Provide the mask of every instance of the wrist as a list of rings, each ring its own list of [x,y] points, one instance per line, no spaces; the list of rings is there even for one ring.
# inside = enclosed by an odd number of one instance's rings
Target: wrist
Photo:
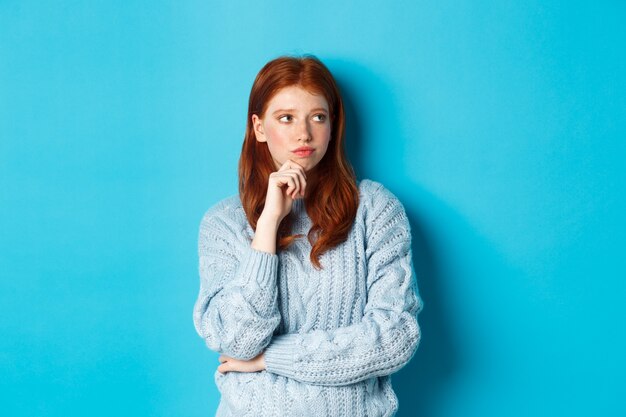
[[[278,227],[282,220],[283,219],[278,216],[268,214],[264,211],[259,217],[257,221],[257,226],[262,225],[263,227],[272,228],[278,230]]]
[[[278,231],[278,222],[269,217],[264,217],[260,216],[257,222],[254,238],[251,245],[254,249],[267,252],[272,254],[276,254],[276,238]]]

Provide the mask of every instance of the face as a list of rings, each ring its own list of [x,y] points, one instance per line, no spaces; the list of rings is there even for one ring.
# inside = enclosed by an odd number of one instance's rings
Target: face
[[[252,122],[254,127],[256,138],[259,142],[266,142],[277,169],[279,168],[289,159],[301,165],[308,173],[318,164],[325,154],[331,137],[331,124],[328,104],[324,96],[312,94],[298,86],[289,86],[278,91],[269,102],[263,118],[252,114]],[[301,147],[313,148],[310,152],[294,152]]]

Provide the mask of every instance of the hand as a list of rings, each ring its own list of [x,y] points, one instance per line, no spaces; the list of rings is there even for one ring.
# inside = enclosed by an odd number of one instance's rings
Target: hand
[[[277,171],[270,174],[264,209],[262,215],[270,216],[270,218],[275,219],[279,222],[291,211],[293,200],[304,197],[306,185],[306,174],[303,167],[297,163],[291,160],[287,160]]]
[[[247,361],[243,360],[234,359],[225,355],[220,355],[218,359],[221,363],[217,369],[223,374],[227,372],[233,371],[242,372],[255,372],[265,370],[264,352],[262,352],[254,358]]]

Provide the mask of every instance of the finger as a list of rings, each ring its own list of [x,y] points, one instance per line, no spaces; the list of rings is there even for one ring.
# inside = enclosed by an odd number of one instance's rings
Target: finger
[[[300,173],[296,168],[270,174],[270,178],[274,179],[279,187],[282,188],[283,185],[287,185],[286,194],[290,196],[292,199],[296,199],[298,194],[303,193],[304,186],[300,181],[304,181]]]
[[[291,169],[294,164],[294,162],[290,160],[286,160],[278,170],[278,172],[281,172],[286,170]]]
[[[306,179],[306,173],[304,169],[300,164],[295,161],[288,159],[279,169],[277,172],[280,172],[288,170],[293,169],[300,171]]]
[[[300,181],[301,179],[297,171],[298,170],[291,170],[289,173],[291,176],[295,185],[292,195],[292,198],[296,198],[297,194],[301,192],[302,186]]]
[[[306,179],[306,175],[304,169],[302,168],[300,168],[297,172],[300,178],[300,182],[301,186],[300,189],[300,193],[303,197],[305,195],[305,191],[307,183]]]
[[[302,196],[306,195],[305,194],[305,190],[307,185],[307,180],[306,173],[304,169],[300,167],[299,167],[293,171],[298,175],[298,176],[300,183],[300,189],[299,191]]]
[[[296,163],[295,162],[295,167],[302,175],[306,180],[306,176],[307,177],[305,169],[300,165]]]
[[[279,184],[282,185],[288,185],[286,191],[289,196],[293,193],[293,190],[297,189],[297,184],[295,179],[295,175],[292,173],[290,173],[285,172],[280,174],[279,178]]]
[[[298,169],[292,169],[288,172],[291,176],[296,186],[292,193],[292,198],[297,198],[297,194],[304,195],[304,190],[306,186],[306,180]]]
[[[304,172],[304,167],[298,163],[299,162],[289,159],[291,160],[287,160],[290,162],[290,167],[296,169],[300,170],[300,171]]]

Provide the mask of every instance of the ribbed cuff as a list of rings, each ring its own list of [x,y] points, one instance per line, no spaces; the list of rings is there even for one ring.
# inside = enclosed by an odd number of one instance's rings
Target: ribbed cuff
[[[233,284],[243,287],[249,286],[251,282],[262,288],[266,288],[271,285],[275,285],[276,277],[278,269],[278,255],[258,250],[250,246],[245,248],[242,257],[237,273],[233,280]]]
[[[299,334],[285,334],[273,337],[270,343],[266,348],[264,352],[264,358],[267,371],[280,375],[287,376],[292,376],[294,373],[295,357],[298,347],[297,342],[300,336]]]

